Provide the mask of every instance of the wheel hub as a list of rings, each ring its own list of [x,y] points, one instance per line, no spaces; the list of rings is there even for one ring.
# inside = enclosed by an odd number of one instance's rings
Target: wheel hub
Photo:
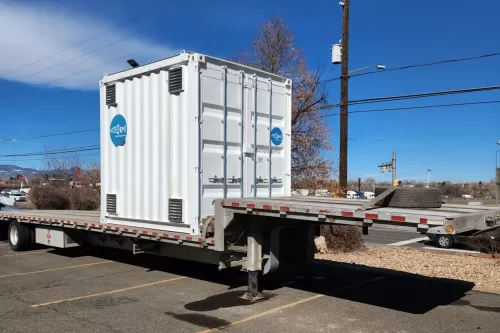
[[[10,230],[9,237],[10,241],[12,244],[13,245],[17,245],[19,239],[18,230],[16,226],[12,226]]]
[[[443,236],[439,238],[439,244],[444,247],[449,246],[450,242],[449,238],[445,236]]]

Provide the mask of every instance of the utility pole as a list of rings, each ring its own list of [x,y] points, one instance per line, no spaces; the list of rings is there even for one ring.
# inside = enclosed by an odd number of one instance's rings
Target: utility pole
[[[347,163],[348,153],[348,81],[349,77],[348,68],[348,54],[349,22],[349,0],[345,0],[340,3],[343,8],[342,40],[341,44],[342,48],[341,61],[341,81],[340,104],[340,138],[339,161],[339,183],[341,188],[346,188],[348,176],[347,172],[348,162]]]

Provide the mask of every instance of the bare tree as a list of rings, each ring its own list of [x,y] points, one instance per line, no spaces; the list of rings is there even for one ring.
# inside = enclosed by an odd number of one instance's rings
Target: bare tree
[[[329,138],[331,134],[328,125],[323,116],[325,112],[324,106],[328,104],[326,92],[322,88],[319,71],[312,72],[308,70],[303,52],[295,44],[295,36],[284,23],[281,17],[277,16],[259,27],[259,33],[253,40],[251,52],[239,54],[235,61],[260,69],[292,79],[292,96],[293,100],[292,109],[292,183],[295,188],[320,188],[329,187],[333,184],[330,179],[334,171],[332,161],[327,160],[324,153],[334,151]]]

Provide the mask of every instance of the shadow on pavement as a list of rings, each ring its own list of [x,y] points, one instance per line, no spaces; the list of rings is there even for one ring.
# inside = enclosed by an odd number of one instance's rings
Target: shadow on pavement
[[[209,328],[214,328],[230,324],[230,322],[219,318],[203,314],[194,313],[180,314],[173,313],[169,312],[165,312],[165,314],[179,320],[190,323],[197,326]]]
[[[384,269],[321,260],[317,260],[311,267],[308,278],[287,274],[280,274],[276,273],[262,278],[261,286],[267,299],[275,297],[277,293],[268,293],[285,287],[298,289],[315,293],[324,294],[329,296],[414,314],[423,314],[437,307],[451,304],[459,300],[474,287],[473,283],[465,281],[425,277],[413,274]],[[239,288],[225,293],[208,297],[202,300],[186,304],[185,308],[191,311],[200,312],[211,311],[221,308],[228,308],[247,305],[250,303],[240,299],[247,283],[245,272],[229,271],[219,271],[215,265],[206,264],[149,255],[142,255],[134,256],[128,252],[95,247],[49,251],[55,254],[69,257],[92,256],[146,268],[150,271],[162,271],[228,286],[228,290]],[[206,318],[198,317],[190,319],[203,322]]]

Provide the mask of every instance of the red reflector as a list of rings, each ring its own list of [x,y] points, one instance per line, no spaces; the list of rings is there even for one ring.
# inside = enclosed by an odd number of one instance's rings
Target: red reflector
[[[247,203],[247,208],[255,208],[255,204],[249,203],[248,205]]]
[[[95,227],[95,224],[91,224],[91,227]]]
[[[407,219],[403,216],[391,216],[391,220],[393,221],[400,222],[405,222],[406,220]]]
[[[163,235],[164,238],[169,238],[169,234],[165,233]]]
[[[192,237],[191,236],[187,236],[184,238],[188,241],[191,241],[192,239]]]
[[[89,225],[86,223],[84,223],[84,226],[87,227]]]
[[[215,240],[212,240],[211,243],[214,244],[215,244]]]
[[[119,231],[117,230],[121,229],[119,227],[115,227],[115,230]]]
[[[180,235],[174,235],[175,240],[176,239],[180,239]]]
[[[202,243],[201,242],[203,241],[202,238],[198,238],[198,242]]]
[[[138,233],[138,230],[133,229],[133,231],[132,229],[133,233]]]
[[[340,214],[344,217],[353,217],[354,215],[354,213],[352,212],[343,212]]]
[[[223,201],[221,201],[220,204],[221,206],[225,206],[225,202]]]
[[[128,228],[124,228],[124,232],[128,232],[130,230]]]
[[[99,225],[99,228],[103,228],[103,225]]]
[[[110,230],[111,228],[111,226],[106,226],[106,229]]]
[[[263,205],[263,209],[266,210],[272,210],[272,206],[270,205]]]
[[[286,206],[281,206],[280,209],[280,211],[290,211],[290,208]]]
[[[143,230],[142,233],[146,235],[148,234],[148,231]]]
[[[378,219],[378,214],[365,214],[365,218],[368,219],[373,219],[371,220],[375,219]]]
[[[157,232],[153,232],[152,235],[154,236],[158,236],[158,233]]]
[[[427,224],[427,219],[425,218],[420,218],[420,223],[423,224]]]
[[[233,207],[239,207],[240,206],[239,202],[232,202],[231,205]]]
[[[319,214],[325,214],[329,213],[329,210],[321,210],[320,209]]]

